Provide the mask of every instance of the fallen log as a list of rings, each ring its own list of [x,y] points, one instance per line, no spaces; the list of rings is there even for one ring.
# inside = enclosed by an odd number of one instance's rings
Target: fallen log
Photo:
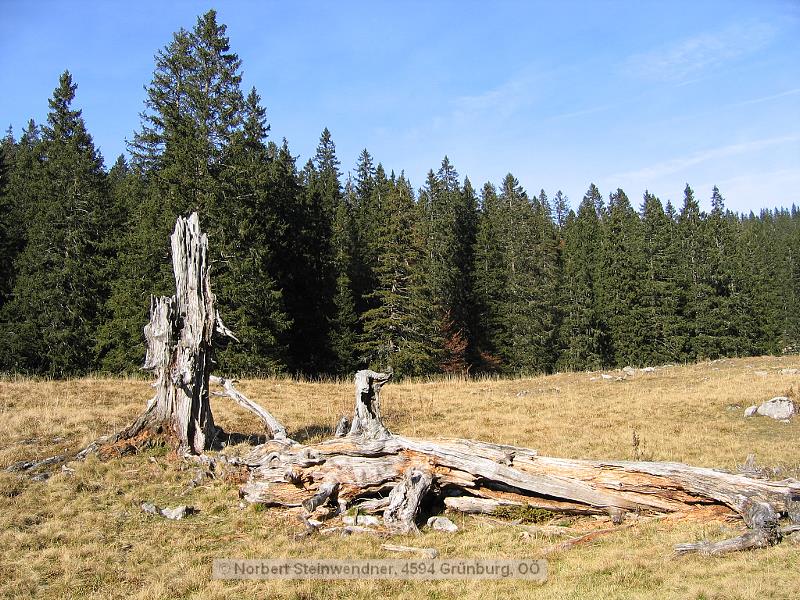
[[[386,531],[406,533],[417,531],[418,518],[426,502],[469,513],[491,514],[510,506],[581,515],[608,515],[615,525],[622,523],[625,513],[645,514],[690,513],[712,505],[723,505],[741,517],[750,533],[718,547],[706,544],[682,545],[676,551],[711,553],[771,545],[781,540],[780,518],[799,522],[800,482],[795,480],[771,481],[673,462],[574,460],[541,456],[533,449],[461,439],[424,440],[393,435],[381,424],[379,411],[374,411],[368,427],[352,428],[349,435],[309,445],[274,438],[239,459],[250,471],[250,478],[239,492],[246,501],[272,506],[293,507],[303,506],[310,512],[322,503],[318,500],[338,505],[340,512],[354,506],[365,512],[383,512]],[[355,379],[357,402],[353,422],[364,418],[357,403],[374,372],[360,372]]]

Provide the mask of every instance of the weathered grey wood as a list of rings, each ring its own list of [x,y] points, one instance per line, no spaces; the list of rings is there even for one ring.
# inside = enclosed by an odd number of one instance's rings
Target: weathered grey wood
[[[422,501],[430,488],[434,478],[430,471],[419,468],[409,468],[404,473],[402,478],[394,488],[389,497],[389,504],[384,512],[384,523],[389,529],[403,533],[418,532],[416,520],[419,513]]]
[[[355,403],[354,414],[349,434],[351,436],[359,436],[366,440],[379,440],[386,439],[391,435],[383,423],[380,407],[380,388],[392,377],[391,373],[380,373],[369,370],[362,370],[355,373]]]
[[[341,506],[353,505],[367,511],[386,510],[406,495],[407,473],[419,470],[430,473],[433,485],[426,486],[442,494],[446,507],[476,513],[490,513],[503,506],[526,506],[573,514],[621,515],[628,511],[652,514],[694,511],[704,506],[723,505],[738,513],[753,531],[763,531],[771,523],[769,515],[786,517],[800,495],[800,482],[789,480],[774,482],[676,463],[572,460],[538,456],[534,450],[468,440],[423,440],[392,436],[381,440],[364,440],[358,437],[333,439],[310,446],[283,444],[273,441],[255,449],[241,461],[251,467],[251,479],[241,488],[244,499],[280,506],[298,506],[307,498],[314,495],[321,482],[331,479],[339,481],[338,500]],[[287,482],[287,472],[292,472],[291,483]]]
[[[699,542],[679,544],[675,546],[674,550],[677,555],[691,554],[695,553],[708,556],[716,556],[729,553],[753,549],[765,548],[776,543],[766,531],[757,529],[749,529],[745,534],[735,537],[716,542],[705,540]]]
[[[80,460],[104,447],[135,438],[144,433],[164,434],[175,439],[179,452],[185,455],[200,455],[211,447],[220,430],[215,426],[209,399],[209,381],[214,362],[214,344],[236,337],[224,325],[215,305],[215,297],[211,290],[208,256],[208,237],[201,231],[197,212],[187,218],[178,217],[171,238],[173,272],[176,283],[176,294],[171,297],[151,297],[150,320],[144,329],[147,350],[143,369],[153,371],[155,393],[143,412],[130,426],[111,436],[101,438],[80,451],[74,458]]]
[[[214,395],[226,396],[231,398],[238,404],[258,416],[263,422],[266,429],[274,439],[287,439],[287,433],[285,427],[268,411],[255,402],[251,400],[236,389],[234,385],[235,381],[221,377],[212,375],[209,382],[220,386],[226,391],[222,393],[215,392]]]
[[[338,490],[339,484],[337,481],[325,481],[319,488],[318,492],[310,498],[304,500],[302,504],[306,511],[313,512],[318,507],[324,504],[335,495]]]
[[[343,437],[347,434],[350,427],[350,421],[344,414],[339,421],[336,427],[334,434],[335,437]]]
[[[525,503],[507,500],[475,497],[475,496],[462,495],[460,496],[450,496],[444,498],[444,504],[449,509],[468,514],[492,514],[504,507],[523,507],[527,505]]]

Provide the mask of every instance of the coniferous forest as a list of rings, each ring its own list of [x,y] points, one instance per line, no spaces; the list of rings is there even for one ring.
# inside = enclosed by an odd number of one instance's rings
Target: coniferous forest
[[[65,71],[54,89],[45,123],[30,122],[17,136],[10,128],[0,148],[0,371],[65,377],[94,371],[133,372],[141,366],[151,296],[174,293],[168,240],[177,216],[198,210],[213,258],[212,281],[224,322],[241,340],[217,353],[223,372],[234,374],[348,375],[364,364],[405,375],[490,372],[516,374],[654,364],[721,357],[796,352],[800,347],[800,210],[796,207],[740,216],[726,210],[720,189],[709,190],[712,211],[701,212],[697,193],[687,184],[679,207],[646,193],[642,199],[629,199],[622,189],[601,191],[592,184],[574,211],[564,194],[526,191],[512,174],[477,188],[445,157],[417,190],[402,172],[390,171],[364,149],[350,177],[344,178],[330,131],[322,131],[314,158],[299,166],[286,141],[271,140],[267,114],[257,90],[242,90],[241,63],[212,10],[158,51],[139,126],[129,142],[130,162],[121,157],[107,170],[79,111],[79,84]]]

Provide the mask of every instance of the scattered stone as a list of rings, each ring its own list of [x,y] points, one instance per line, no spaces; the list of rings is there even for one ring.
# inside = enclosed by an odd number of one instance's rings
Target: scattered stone
[[[777,420],[789,419],[795,414],[795,408],[794,404],[790,398],[784,396],[780,396],[771,399],[761,404],[757,409],[757,413],[763,416],[767,416]]]
[[[626,366],[621,370],[628,376],[634,376],[636,373],[636,369],[630,366]]]
[[[164,517],[171,520],[179,520],[196,512],[194,508],[186,505],[182,505],[172,508],[161,508],[152,503],[145,502],[141,504],[141,509],[146,513]]]
[[[799,370],[795,368],[784,368],[779,372],[783,375],[797,375],[800,371],[800,370]]]
[[[523,397],[527,395],[529,393],[528,390],[523,390],[516,393],[516,397]]]
[[[755,406],[748,407],[745,411],[745,417],[751,417],[757,415],[765,416],[782,421],[791,419],[795,412],[795,407],[793,402],[790,398],[783,396],[779,396],[764,402],[759,406]]]
[[[376,526],[381,524],[381,520],[379,517],[372,515],[357,515],[349,516],[343,516],[342,520],[345,525],[356,526],[356,525],[365,526]]]
[[[769,372],[761,370],[757,370],[753,372],[756,375],[763,376],[767,376]]]
[[[656,371],[655,367],[649,366],[641,369],[639,370],[643,373],[651,373]]]
[[[602,374],[601,377],[604,380],[611,380],[615,378],[612,375],[608,374]]]
[[[430,527],[435,530],[448,532],[449,533],[453,533],[458,531],[458,527],[451,520],[446,517],[438,516],[433,516],[428,519],[427,524]]]

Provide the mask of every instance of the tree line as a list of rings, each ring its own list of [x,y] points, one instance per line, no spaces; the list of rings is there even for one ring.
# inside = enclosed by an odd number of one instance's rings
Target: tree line
[[[323,130],[314,157],[299,167],[286,141],[271,141],[266,111],[256,90],[242,91],[241,62],[211,10],[157,53],[140,125],[129,144],[130,162],[121,156],[108,171],[74,102],[77,87],[69,72],[63,73],[51,98],[46,123],[29,122],[17,139],[10,128],[0,146],[0,370],[67,377],[92,371],[131,372],[141,366],[150,296],[173,293],[168,237],[177,216],[197,210],[210,239],[213,285],[224,320],[241,341],[219,351],[218,359],[227,373],[258,374],[346,375],[365,365],[406,375],[490,372],[510,374],[592,369],[800,350],[800,211],[795,207],[740,216],[726,209],[718,188],[711,190],[711,212],[704,212],[688,183],[679,208],[646,192],[637,210],[621,188],[605,196],[592,184],[575,212],[562,192],[528,194],[511,173],[497,186],[487,182],[477,191],[446,157],[417,191],[403,173],[388,171],[364,149],[351,176],[343,177],[330,131]]]

